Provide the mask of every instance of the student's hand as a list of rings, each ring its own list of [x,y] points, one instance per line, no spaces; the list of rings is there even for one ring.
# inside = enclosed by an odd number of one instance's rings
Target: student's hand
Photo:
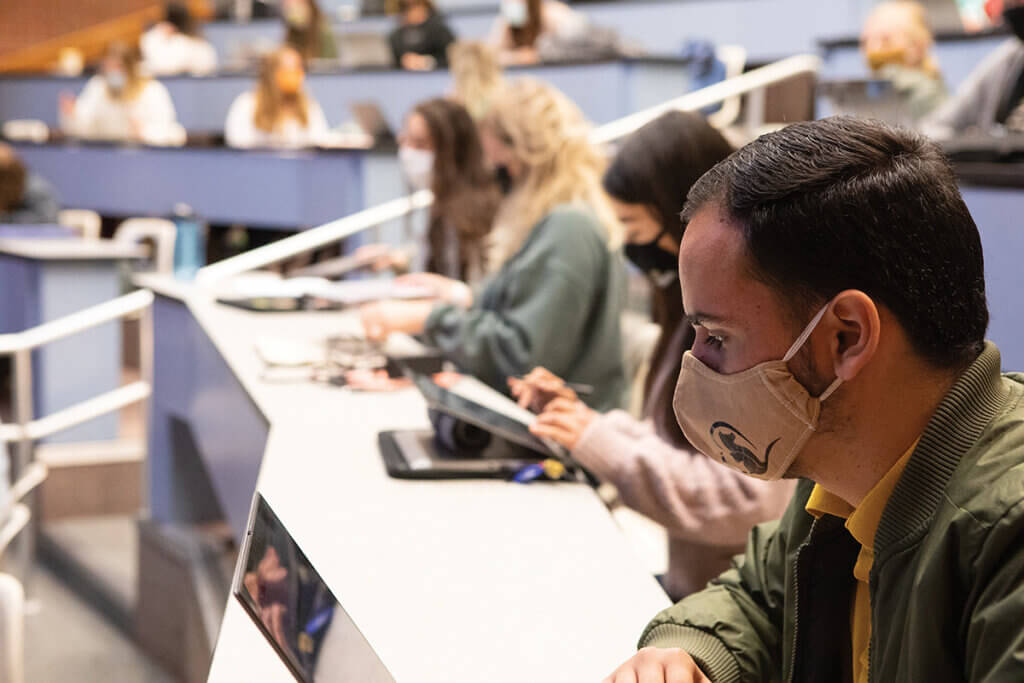
[[[649,647],[641,649],[638,653],[605,679],[602,683],[711,683],[709,678],[704,675],[688,653],[680,649],[667,649]]]
[[[60,116],[69,118],[73,116],[74,114],[76,99],[75,95],[67,91],[61,91],[58,96],[58,104]]]
[[[431,273],[414,273],[395,278],[395,284],[426,289],[430,291],[431,295],[436,298],[463,308],[469,308],[473,302],[473,293],[469,286],[462,282]]]
[[[534,435],[543,439],[549,439],[561,445],[571,451],[575,449],[583,433],[598,414],[581,401],[562,398],[556,398],[550,402],[529,428]]]
[[[371,269],[378,272],[386,270],[393,270],[399,272],[406,272],[409,267],[409,255],[406,250],[394,248],[385,244],[368,244],[357,248],[353,255],[358,260],[368,262]]]
[[[392,301],[388,300],[369,304],[360,308],[360,315],[367,339],[374,341],[383,341],[393,332],[403,332],[409,334],[416,334],[421,333],[434,306],[433,301]]]
[[[410,52],[403,54],[400,60],[403,69],[417,71],[428,71],[436,68],[436,61],[433,57],[426,55],[422,55]]]
[[[572,389],[566,386],[564,381],[543,367],[537,367],[522,378],[509,378],[508,383],[512,396],[517,399],[519,406],[537,413],[542,412],[549,402],[557,398],[563,398],[575,401],[578,397]]]
[[[521,47],[511,50],[507,50],[501,53],[500,58],[500,62],[505,66],[528,65],[538,64],[541,60],[538,50],[533,47]]]

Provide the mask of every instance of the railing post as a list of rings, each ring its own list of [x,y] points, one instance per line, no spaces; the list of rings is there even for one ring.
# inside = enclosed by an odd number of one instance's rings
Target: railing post
[[[149,440],[151,425],[151,410],[154,388],[154,317],[153,310],[154,302],[141,311],[139,317],[139,359],[140,379],[148,385],[150,389],[149,396],[142,403],[142,436],[143,458],[141,488],[141,509],[148,514],[149,506]]]
[[[32,444],[25,429],[32,421],[33,415],[32,356],[32,349],[20,349],[13,354],[14,376],[14,419],[23,432],[15,447],[15,458],[12,464],[11,479],[15,480],[22,475],[32,459]]]
[[[747,93],[746,98],[745,124],[747,128],[749,135],[755,136],[763,125],[765,120],[766,88],[762,87],[751,90]]]
[[[24,348],[16,351],[12,357],[13,362],[14,418],[21,431],[14,448],[10,471],[10,481],[15,482],[25,474],[33,459],[33,444],[27,433],[27,428],[33,418],[32,348]],[[28,525],[8,547],[4,563],[5,569],[22,583],[27,595],[30,591],[31,569],[35,559],[36,539],[39,508],[35,492],[30,492],[22,502],[28,507],[31,515]]]

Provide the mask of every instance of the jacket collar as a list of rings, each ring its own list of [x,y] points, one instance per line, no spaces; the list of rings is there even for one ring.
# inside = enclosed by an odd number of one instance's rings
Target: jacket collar
[[[940,404],[928,424],[912,456],[885,509],[875,537],[876,568],[895,552],[918,542],[928,530],[949,482],[964,455],[974,447],[986,427],[1001,412],[1008,392],[1002,382],[1000,353],[994,343],[986,342],[982,353],[959,378]]]

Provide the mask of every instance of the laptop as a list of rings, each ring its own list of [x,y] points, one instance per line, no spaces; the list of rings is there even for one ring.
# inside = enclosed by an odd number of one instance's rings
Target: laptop
[[[394,64],[394,56],[386,36],[376,33],[340,32],[336,36],[341,64],[344,68],[352,69],[367,68],[392,68]]]
[[[250,513],[247,531],[233,583],[233,593],[296,679],[302,683],[394,683],[394,679],[368,642],[263,497],[257,492]]]
[[[351,103],[349,107],[356,122],[365,133],[373,137],[375,145],[397,145],[397,138],[378,103],[374,101],[360,101]]]

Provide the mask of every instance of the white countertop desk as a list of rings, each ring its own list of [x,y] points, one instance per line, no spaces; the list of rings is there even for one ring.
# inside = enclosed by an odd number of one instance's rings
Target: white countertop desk
[[[254,314],[218,305],[191,293],[191,288],[145,279],[165,305],[184,304],[222,356],[269,425],[265,452],[250,454],[259,467],[257,486],[398,681],[597,681],[631,655],[643,626],[669,602],[590,487],[572,484],[515,484],[495,481],[413,482],[388,478],[377,449],[377,433],[383,429],[427,427],[425,403],[413,389],[390,395],[354,394],[347,390],[312,384],[269,384],[258,379],[261,363],[254,352],[253,341],[263,336],[318,339],[358,322],[342,314]],[[234,597],[228,601],[210,675],[210,681],[290,680],[288,672]]]

